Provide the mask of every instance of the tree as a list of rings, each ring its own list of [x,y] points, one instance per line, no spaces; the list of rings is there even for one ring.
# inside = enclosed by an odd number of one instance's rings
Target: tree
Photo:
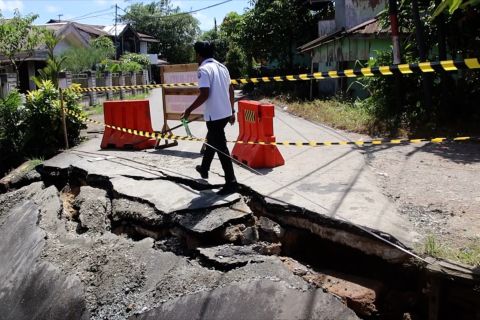
[[[91,40],[89,48],[72,48],[66,51],[63,55],[65,59],[64,64],[65,69],[74,73],[78,73],[90,70],[96,69],[98,64],[114,56],[115,50],[113,43],[109,38],[101,36],[101,37]]]
[[[96,38],[91,41],[91,47],[100,51],[108,58],[113,58],[115,55],[115,46],[112,40],[106,36],[101,36],[97,38]]]
[[[476,6],[480,5],[480,0],[470,0],[466,1],[462,0],[442,0],[435,10],[433,14],[433,17],[437,17],[439,15],[448,8],[449,13],[452,14],[457,10],[466,8],[470,6]]]
[[[32,77],[37,86],[41,86],[42,81],[49,80],[58,88],[58,76],[62,69],[66,58],[61,56],[57,56],[53,53],[56,46],[60,41],[55,35],[53,31],[49,30],[44,30],[44,40],[48,53],[47,65],[42,70],[38,70],[39,76]]]
[[[220,27],[219,36],[225,40],[230,43],[234,43],[238,44],[240,41],[241,30],[242,22],[244,17],[236,12],[229,12],[225,17]]]
[[[246,65],[245,60],[245,56],[242,50],[237,46],[232,46],[229,50],[226,56],[226,65],[229,71],[230,75],[232,79],[239,78],[244,74],[245,66]]]
[[[43,33],[41,29],[32,25],[33,22],[39,15],[28,15],[24,17],[21,16],[18,10],[15,10],[14,17],[10,19],[4,19],[0,12],[0,54],[6,57],[14,67],[17,75],[17,85],[20,85],[19,69],[24,60],[34,54],[34,49],[41,43]]]
[[[229,44],[227,40],[219,35],[219,34],[215,28],[205,32],[201,35],[199,40],[204,41],[208,41],[212,43],[213,43],[215,50],[215,57],[217,60],[221,62],[225,62]]]
[[[181,13],[179,7],[174,8],[169,0],[156,1],[149,4],[137,3],[133,4],[126,9],[126,13],[121,18],[122,21],[129,23],[139,32],[146,33],[151,35],[160,40],[160,43],[155,44],[151,47],[158,52],[171,63],[183,63],[193,61],[193,44],[200,34],[199,24],[198,20],[189,14]]]
[[[249,61],[254,58],[264,62],[270,62],[277,61],[280,68],[286,71],[292,71],[294,64],[294,58],[297,47],[309,41],[315,36],[316,28],[316,24],[313,16],[307,6],[306,1],[296,0],[256,0],[251,3],[256,5],[250,10],[246,12],[240,24],[240,37],[239,41],[246,53]]]

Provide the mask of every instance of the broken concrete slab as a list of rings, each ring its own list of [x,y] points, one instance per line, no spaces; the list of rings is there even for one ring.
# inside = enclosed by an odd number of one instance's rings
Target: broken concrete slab
[[[253,215],[251,211],[245,203],[243,199],[240,199],[239,201],[228,207],[220,207],[212,210],[208,210],[205,212],[200,211],[192,212],[180,215],[177,215],[176,220],[180,226],[191,232],[202,234],[213,232],[223,227],[227,224],[236,224],[251,220],[253,223]]]
[[[292,288],[282,282],[276,282],[269,280],[256,280],[258,281],[236,283],[209,291],[190,295],[169,301],[157,308],[147,312],[131,317],[131,319],[145,320],[152,319],[223,319],[333,319],[359,319],[356,315],[333,296],[326,293],[319,289],[315,290],[301,291]]]
[[[263,240],[271,242],[279,242],[283,236],[285,232],[283,228],[277,223],[266,217],[262,216],[258,219],[258,221],[257,225],[258,225],[259,236],[261,240]]]
[[[112,214],[111,218],[113,222],[128,221],[135,221],[147,224],[153,227],[162,225],[164,221],[163,216],[156,211],[153,207],[145,203],[143,203],[126,199],[112,199]]]
[[[30,185],[26,186],[14,191],[0,195],[0,216],[23,200],[25,199],[29,199],[35,196],[35,195],[43,190],[45,186],[43,182],[35,182]]]
[[[107,217],[111,214],[111,203],[105,190],[85,186],[80,188],[80,192],[76,199],[75,198],[74,206],[79,212],[79,222],[81,229],[90,232],[99,233],[103,233],[110,229],[110,225]]]
[[[2,259],[0,266],[0,282],[2,286],[0,290],[0,313],[3,319],[21,320],[34,319],[89,319],[89,314],[86,310],[83,294],[83,288],[77,277],[67,276],[51,264],[40,260],[42,250],[45,243],[45,234],[37,225],[39,213],[39,207],[30,201],[22,200],[17,206],[9,210],[7,214],[1,216],[0,231],[2,238],[0,245],[0,255]]]
[[[100,151],[100,154],[106,153],[104,160],[92,162],[88,160],[99,158],[98,148],[89,148],[89,151],[84,152],[80,151],[86,146],[90,145],[92,141],[89,141],[75,149],[60,154],[44,162],[43,167],[47,172],[67,170],[74,167],[87,172],[91,175],[95,175],[108,177],[121,176],[136,176],[153,179],[155,178],[164,177],[161,171],[134,161],[129,161],[129,159],[124,157],[118,158],[107,158],[110,154],[109,151]]]
[[[34,182],[41,181],[41,175],[34,169],[36,165],[36,161],[30,160],[25,162],[21,165],[5,176],[0,180],[0,193],[6,192],[10,189],[17,189],[30,184]]]
[[[205,248],[198,248],[197,250],[202,258],[211,263],[221,268],[229,269],[245,265],[249,263],[256,263],[263,262],[271,258],[260,253],[263,249],[263,246],[259,245],[239,246],[228,244],[218,246]],[[265,243],[266,247],[271,244]]]
[[[259,236],[258,229],[254,226],[250,226],[252,227],[246,227],[242,232],[242,236],[240,240],[241,244],[243,245],[247,245],[255,243],[259,240]]]
[[[137,180],[121,176],[112,178],[111,181],[113,188],[118,194],[134,199],[142,199],[154,205],[156,209],[163,213],[170,213],[182,210],[189,210],[204,209],[219,206],[223,206],[237,201],[241,198],[239,194],[232,194],[226,197],[219,196],[214,192],[210,190],[204,191],[197,191],[187,186],[178,184],[167,180]]]

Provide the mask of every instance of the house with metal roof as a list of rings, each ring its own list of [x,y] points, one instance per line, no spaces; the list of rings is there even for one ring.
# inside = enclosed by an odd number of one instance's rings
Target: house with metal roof
[[[129,24],[113,26],[91,25],[68,21],[49,20],[46,24],[38,25],[54,32],[55,36],[60,40],[54,50],[55,55],[59,55],[72,48],[89,47],[91,40],[101,36],[106,36],[112,39],[113,42],[117,44],[117,58],[127,52],[143,54],[147,55],[154,66],[160,63],[157,54],[149,54],[149,48],[152,43],[158,43],[159,41],[148,35],[136,32]],[[32,90],[36,88],[35,83],[31,80],[32,76],[36,76],[37,70],[44,68],[48,57],[48,53],[45,45],[39,45],[32,55],[26,58],[19,53],[19,60],[25,61],[21,65],[19,72],[20,74],[20,91]],[[0,73],[9,73],[14,72],[13,67],[8,65],[0,66]],[[8,62],[0,56],[0,62]]]
[[[328,20],[319,20],[318,25],[318,37],[296,49],[300,52],[309,55],[311,59],[311,72],[340,70],[357,67],[375,57],[377,51],[390,50],[391,41],[389,28],[382,28],[376,16],[386,7],[385,0],[335,0],[334,5],[336,18]],[[330,95],[340,91],[345,91],[349,88],[348,93],[354,96],[361,96],[366,94],[359,85],[352,84],[355,80],[344,78],[330,79],[318,81],[318,90],[320,94]],[[326,0],[310,0],[310,5],[317,6],[329,2]]]

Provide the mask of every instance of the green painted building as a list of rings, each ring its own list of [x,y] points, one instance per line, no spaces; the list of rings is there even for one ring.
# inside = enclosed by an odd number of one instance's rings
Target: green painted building
[[[300,52],[310,57],[312,72],[348,69],[365,65],[369,59],[375,58],[377,51],[390,50],[391,43],[390,32],[381,28],[376,16],[379,12],[385,8],[385,2],[380,0],[336,0],[335,5],[335,20],[323,20],[318,23],[319,37],[297,48]],[[355,79],[346,78],[321,80],[317,82],[318,92],[322,95],[333,95],[340,90],[354,97],[363,97],[367,94],[361,86],[355,83]]]

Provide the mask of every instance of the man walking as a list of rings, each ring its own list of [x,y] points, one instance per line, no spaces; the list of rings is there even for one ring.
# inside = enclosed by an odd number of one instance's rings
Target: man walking
[[[207,179],[210,168],[215,152],[217,152],[225,175],[226,182],[224,186],[217,194],[220,195],[227,195],[233,193],[237,190],[237,184],[229,151],[227,146],[224,128],[229,122],[232,126],[235,121],[234,98],[234,92],[229,73],[227,68],[222,64],[213,58],[213,53],[214,49],[211,43],[205,41],[195,43],[194,47],[199,65],[198,74],[198,81],[200,94],[197,98],[185,111],[181,118],[188,120],[190,113],[205,102],[204,118],[208,129],[207,136],[207,146],[204,153],[201,165],[196,166],[196,169],[200,174],[202,178]]]

